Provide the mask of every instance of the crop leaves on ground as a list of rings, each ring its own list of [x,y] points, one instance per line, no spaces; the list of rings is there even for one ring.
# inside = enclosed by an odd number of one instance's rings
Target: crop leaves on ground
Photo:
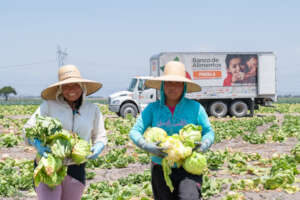
[[[22,139],[21,136],[13,134],[14,133],[8,133],[6,134],[1,134],[0,137],[0,147],[5,147],[7,148],[17,146],[18,144],[21,140]]]
[[[2,196],[6,197],[20,195],[20,191],[28,190],[32,188],[33,186],[33,161],[17,161],[11,158],[6,158],[5,160],[1,160],[0,163],[0,196]]]
[[[146,200],[152,197],[152,191],[150,182],[151,178],[150,171],[146,170],[141,174],[130,174],[126,177],[121,178],[116,181],[111,183],[107,181],[103,181],[96,183],[92,183],[83,196],[81,200],[92,200],[96,199],[113,200],[129,200],[134,197],[138,197],[142,199]]]
[[[257,153],[249,153],[237,152],[232,149],[219,150],[207,152],[209,170],[203,177],[203,183],[202,188],[204,199],[214,199],[214,195],[222,195],[223,199],[232,199],[246,191],[251,192],[258,192],[266,190],[283,190],[290,194],[298,191],[297,178],[300,161],[300,142],[294,147],[290,147],[290,154],[274,154],[272,158],[265,158]],[[268,113],[266,116],[249,118],[230,118],[223,120],[216,120],[212,119],[211,123],[215,132],[216,139],[216,143],[236,138],[240,138],[245,142],[262,146],[271,143],[285,143],[289,137],[300,138],[300,117],[294,114],[300,112],[300,104],[275,104],[275,107],[271,108],[260,107],[259,113]],[[88,169],[87,178],[92,180],[97,175],[93,169],[98,168],[102,169],[123,168],[130,166],[131,163],[150,164],[150,155],[135,146],[129,138],[129,133],[131,128],[135,122],[135,118],[129,117],[125,119],[118,117],[113,113],[109,111],[107,105],[98,105],[105,117],[105,125],[109,142],[105,151],[98,159],[89,161],[87,165]],[[145,200],[153,198],[152,195],[149,169],[143,173],[131,174],[121,178],[113,182],[104,181],[96,183],[93,182],[86,190],[82,199],[97,199],[118,200],[135,198]],[[12,196],[21,198],[24,193],[32,190],[33,161],[19,161],[8,158],[0,161],[0,197]],[[29,118],[13,118],[12,115],[31,115],[38,106],[0,106],[0,122],[2,130],[8,131],[10,133],[1,134],[0,145],[3,149],[20,144],[20,134],[24,124]],[[285,113],[283,121],[281,125],[278,119],[269,113]],[[258,132],[259,126],[265,126],[264,132]],[[226,193],[230,190],[234,191],[234,193]]]
[[[114,167],[117,168],[124,168],[128,166],[128,164],[133,163],[135,162],[135,158],[132,156],[126,154],[126,148],[121,148],[123,149],[113,149],[111,150],[103,156],[101,156],[98,158],[94,160],[89,160],[87,164],[87,168],[96,168],[94,167],[101,168],[105,168],[110,169]]]
[[[243,136],[245,133],[250,132],[250,133],[255,132],[257,127],[263,125],[263,124],[272,122],[276,120],[276,116],[269,116],[265,117],[254,117],[246,120],[244,119],[239,119],[233,118],[232,120],[224,121],[212,121],[212,125],[215,132],[215,143],[218,143],[224,140],[229,140],[237,137],[238,136]]]

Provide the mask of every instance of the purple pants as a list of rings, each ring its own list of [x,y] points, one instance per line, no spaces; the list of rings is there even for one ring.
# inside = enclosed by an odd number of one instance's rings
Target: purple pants
[[[62,184],[57,186],[53,189],[49,188],[46,184],[42,183],[41,182],[37,188],[36,187],[36,192],[39,200],[80,200],[84,190],[85,186],[79,181],[67,175],[63,181]]]

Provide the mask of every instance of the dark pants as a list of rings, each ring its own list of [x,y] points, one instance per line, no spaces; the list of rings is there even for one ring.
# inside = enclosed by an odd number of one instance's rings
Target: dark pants
[[[194,175],[187,172],[182,168],[172,168],[172,172],[170,176],[172,183],[174,187],[174,191],[172,193],[167,185],[166,185],[163,174],[162,166],[157,164],[152,163],[151,168],[151,172],[152,178],[151,182],[153,191],[154,199],[157,200],[200,200],[201,198],[202,175]]]

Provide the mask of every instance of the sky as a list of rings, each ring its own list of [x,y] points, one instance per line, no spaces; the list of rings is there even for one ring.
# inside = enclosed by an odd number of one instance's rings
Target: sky
[[[182,1],[174,0],[124,1],[118,0],[106,1],[81,1],[77,0],[69,1],[56,1],[11,0],[0,2],[0,53],[1,57],[0,68],[0,88],[4,86],[14,86],[19,96],[39,96],[41,91],[51,84],[57,82],[58,63],[56,59],[56,53],[58,45],[68,53],[65,63],[73,64],[78,67],[83,77],[103,83],[103,88],[93,95],[106,97],[110,94],[127,88],[131,77],[138,75],[149,75],[149,60],[152,55],[162,52],[197,52],[201,51],[218,52],[244,52],[271,51],[275,53],[277,60],[276,66],[277,88],[277,94],[300,94],[300,11],[300,1],[282,0],[265,1],[259,0],[228,0],[224,1],[210,0],[190,0]]]

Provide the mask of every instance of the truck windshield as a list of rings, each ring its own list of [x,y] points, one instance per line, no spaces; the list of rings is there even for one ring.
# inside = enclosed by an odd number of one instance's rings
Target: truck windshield
[[[137,79],[135,78],[133,78],[130,83],[129,86],[128,91],[129,91],[133,92],[137,82]]]

